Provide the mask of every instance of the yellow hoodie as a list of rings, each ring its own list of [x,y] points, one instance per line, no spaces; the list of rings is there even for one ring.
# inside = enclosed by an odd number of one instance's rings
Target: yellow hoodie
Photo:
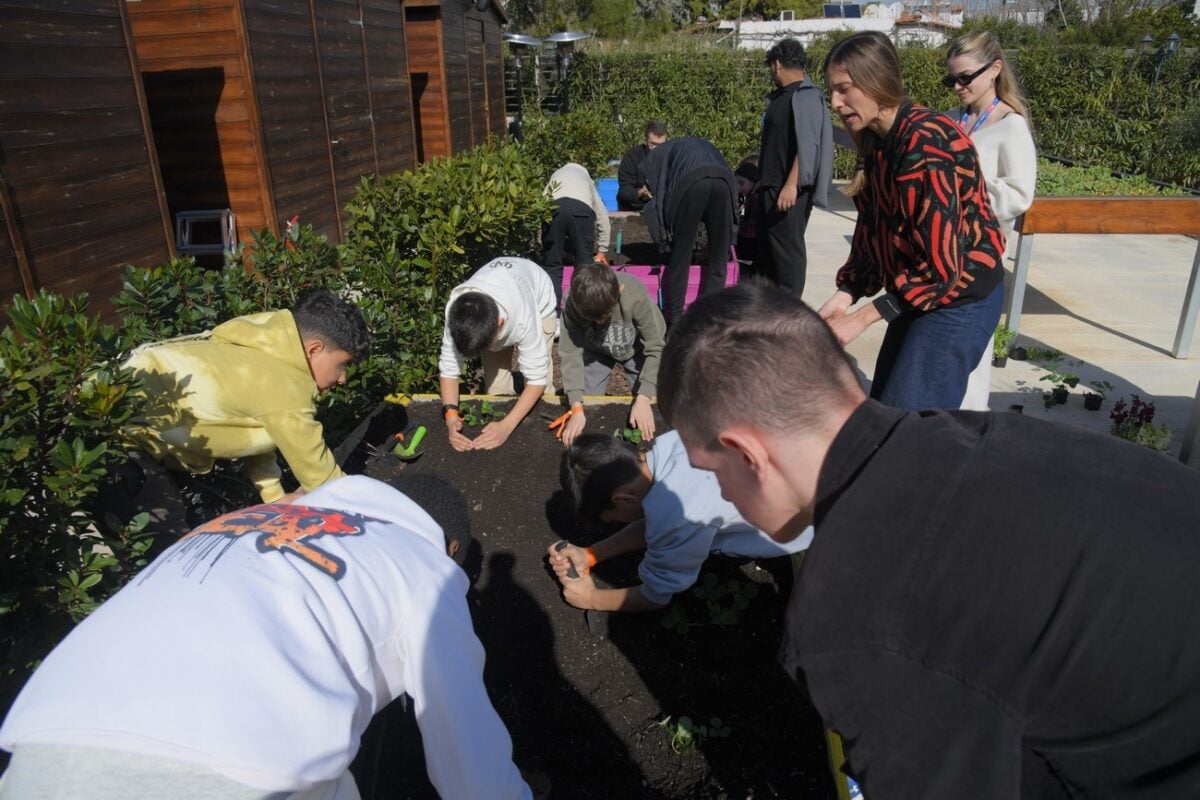
[[[145,345],[135,350],[126,363],[144,383],[147,403],[141,416],[132,419],[124,432],[130,443],[170,467],[198,473],[210,472],[215,459],[245,459],[248,474],[266,503],[284,495],[275,449],[279,450],[306,492],[343,475],[323,439],[322,427],[315,419],[314,399],[319,390],[312,377],[292,312],[284,310],[237,317],[205,333]]]

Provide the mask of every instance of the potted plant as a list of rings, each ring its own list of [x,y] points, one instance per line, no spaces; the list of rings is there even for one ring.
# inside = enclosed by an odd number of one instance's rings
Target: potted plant
[[[1123,397],[1115,403],[1110,413],[1111,426],[1110,431],[1113,435],[1129,440],[1160,453],[1167,454],[1172,436],[1170,429],[1164,424],[1154,424],[1155,406],[1153,401],[1142,401],[1139,395],[1133,394],[1128,405]]]
[[[1099,410],[1108,391],[1111,391],[1114,387],[1109,383],[1105,381],[1090,381],[1089,384],[1093,389],[1084,394],[1084,405],[1086,409],[1094,411]]]
[[[1003,324],[999,324],[996,329],[993,336],[993,356],[992,361],[993,367],[1000,368],[1004,368],[1009,356],[1009,345],[1015,337],[1015,332],[1009,329]]]
[[[1062,405],[1067,402],[1070,388],[1075,388],[1079,382],[1079,377],[1071,373],[1061,373],[1050,371],[1038,380],[1051,382],[1053,388],[1047,393],[1054,401],[1046,403],[1047,407],[1054,404]]]

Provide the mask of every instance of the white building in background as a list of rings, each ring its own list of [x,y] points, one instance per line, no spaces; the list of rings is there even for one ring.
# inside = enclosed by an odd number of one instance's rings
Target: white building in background
[[[880,31],[892,38],[897,44],[918,44],[935,47],[944,45],[962,26],[964,6],[941,3],[918,4],[895,2],[888,4],[874,2],[864,3],[825,3],[825,17],[818,19],[793,19],[788,11],[781,12],[781,19],[766,21],[726,20],[719,23],[718,31],[735,38],[739,49],[767,49],[780,39],[791,36],[807,46],[818,36],[839,32]]]

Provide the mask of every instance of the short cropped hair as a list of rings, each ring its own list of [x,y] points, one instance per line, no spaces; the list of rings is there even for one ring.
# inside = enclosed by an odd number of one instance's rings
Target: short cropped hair
[[[644,131],[644,135],[653,135],[659,137],[666,137],[669,133],[665,122],[658,120],[649,120],[646,124]]]
[[[299,297],[290,310],[302,341],[315,338],[329,346],[348,352],[356,362],[365,357],[369,349],[369,333],[362,312],[356,305],[339,297],[327,289],[314,289]]]
[[[598,262],[593,262],[575,270],[573,274],[569,289],[568,299],[579,314],[588,321],[606,320],[620,301],[620,287],[616,276],[612,269],[606,265]]]
[[[733,424],[749,424],[770,432],[822,431],[832,414],[861,400],[862,392],[852,365],[827,323],[795,296],[763,283],[754,282],[699,298],[672,329],[661,359],[658,402],[660,410],[672,425],[694,434],[709,449],[716,449],[719,433]]]
[[[791,70],[807,70],[807,56],[803,45],[796,39],[789,37],[779,41],[766,52],[764,63],[769,66],[774,62],[778,62],[783,68]]]
[[[564,450],[560,465],[560,482],[565,493],[580,516],[587,520],[598,521],[602,512],[611,507],[613,490],[636,479],[641,473],[641,460],[638,450],[631,444],[612,436],[600,434],[583,434]]]
[[[451,304],[448,315],[448,325],[452,340],[459,353],[468,358],[476,356],[483,352],[496,336],[499,326],[499,308],[491,297],[479,291],[469,291],[458,296]]]

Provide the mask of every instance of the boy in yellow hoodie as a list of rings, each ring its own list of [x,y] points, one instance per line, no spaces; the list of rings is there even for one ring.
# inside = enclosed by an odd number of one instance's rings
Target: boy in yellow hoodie
[[[125,362],[143,382],[147,403],[140,416],[132,419],[124,432],[129,444],[169,468],[197,473],[210,472],[216,459],[242,459],[264,503],[279,500],[284,494],[276,452],[281,452],[305,493],[343,474],[325,443],[321,424],[315,420],[314,396],[344,382],[347,366],[367,354],[369,335],[360,309],[326,290],[315,290],[301,297],[292,309],[254,314],[232,319],[206,332],[142,346]]]

